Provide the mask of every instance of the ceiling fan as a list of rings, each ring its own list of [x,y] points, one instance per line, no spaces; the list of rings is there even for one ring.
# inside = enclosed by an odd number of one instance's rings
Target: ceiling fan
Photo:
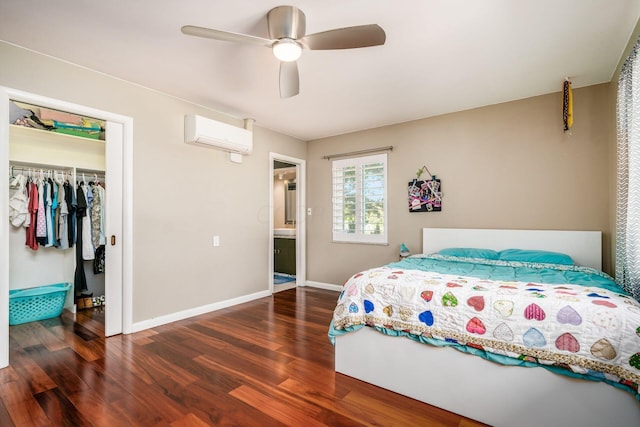
[[[189,25],[183,26],[181,30],[183,34],[226,41],[257,45],[271,48],[276,58],[281,61],[279,77],[281,98],[293,97],[299,93],[299,75],[296,61],[302,53],[302,49],[317,50],[348,49],[383,45],[386,39],[386,35],[383,29],[376,24],[339,28],[309,35],[305,35],[306,27],[305,13],[293,6],[279,6],[270,10],[267,15],[269,39],[243,34]]]

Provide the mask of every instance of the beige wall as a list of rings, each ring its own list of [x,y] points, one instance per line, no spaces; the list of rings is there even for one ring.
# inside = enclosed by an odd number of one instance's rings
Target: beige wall
[[[241,126],[241,118],[232,118],[157,92],[0,42],[0,85],[127,116],[133,117],[133,321],[138,322],[184,310],[268,290],[269,180],[269,151],[302,159],[306,159],[306,144],[302,141],[261,128],[259,118],[254,129],[254,153],[244,158],[244,164],[229,163],[227,153],[185,144],[183,140],[183,115],[198,114]],[[212,247],[212,235],[220,235],[221,247]]]
[[[413,253],[421,253],[421,228],[427,227],[599,230],[604,232],[604,269],[610,269],[609,182],[610,84],[574,89],[574,107],[575,123],[570,134],[564,134],[562,124],[561,92],[542,96],[308,142],[308,169],[307,206],[313,209],[313,215],[307,218],[307,280],[340,285],[356,271],[397,260],[400,243],[405,242]],[[388,164],[389,246],[331,243],[331,162],[321,158],[325,155],[393,145]],[[443,181],[443,211],[435,213],[409,213],[407,206],[407,183],[424,164]]]

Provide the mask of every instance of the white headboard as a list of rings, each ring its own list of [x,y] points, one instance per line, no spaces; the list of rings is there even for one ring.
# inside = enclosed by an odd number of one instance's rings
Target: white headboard
[[[423,253],[427,254],[432,253],[444,248],[454,247],[483,248],[498,250],[513,248],[545,250],[564,253],[572,257],[576,264],[602,270],[602,236],[600,231],[573,231],[527,230],[485,229],[427,228],[423,228]]]

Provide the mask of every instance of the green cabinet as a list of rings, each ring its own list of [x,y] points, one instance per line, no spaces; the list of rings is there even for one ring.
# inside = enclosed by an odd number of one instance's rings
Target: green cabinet
[[[296,273],[296,238],[274,238],[274,272],[295,275]]]

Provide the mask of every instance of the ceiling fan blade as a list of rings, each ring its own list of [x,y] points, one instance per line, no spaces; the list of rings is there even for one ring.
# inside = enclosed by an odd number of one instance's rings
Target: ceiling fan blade
[[[312,50],[321,50],[344,49],[357,48],[383,45],[386,40],[386,35],[383,29],[376,24],[341,28],[308,35],[298,40],[305,47]]]
[[[213,29],[189,25],[186,25],[181,28],[182,33],[188,35],[213,39],[217,40],[242,43],[270,47],[275,41],[259,37],[244,34],[236,33]]]
[[[281,62],[280,67],[279,80],[280,78],[280,98],[288,98],[297,95],[299,92],[299,74],[296,60],[291,62]]]

